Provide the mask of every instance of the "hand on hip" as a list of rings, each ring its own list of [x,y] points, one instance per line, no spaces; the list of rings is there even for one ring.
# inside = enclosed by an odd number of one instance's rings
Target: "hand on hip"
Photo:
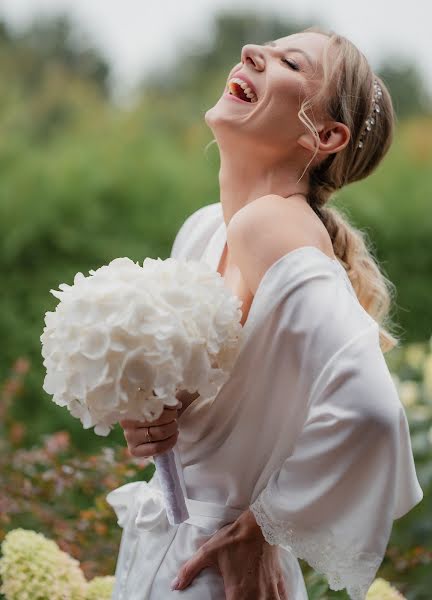
[[[202,545],[199,549],[180,569],[177,575],[178,585],[172,589],[182,590],[189,586],[197,575],[205,568],[214,568],[222,575],[224,584],[226,600],[289,600],[279,557],[279,546],[269,544],[265,539],[250,510],[246,510],[235,522],[224,526]]]

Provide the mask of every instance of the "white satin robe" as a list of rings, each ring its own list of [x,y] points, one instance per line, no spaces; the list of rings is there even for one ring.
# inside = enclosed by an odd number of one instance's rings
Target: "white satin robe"
[[[180,416],[177,461],[181,471],[190,519],[176,527],[168,524],[156,474],[151,481],[125,484],[107,495],[123,530],[116,570],[116,584],[112,600],[162,600],[178,597],[187,600],[224,600],[223,578],[212,568],[205,568],[183,592],[171,591],[169,586],[181,567],[211,535],[250,506],[269,544],[279,544],[289,600],[304,600],[308,598],[298,558],[302,558],[327,577],[332,590],[347,588],[352,600],[363,600],[384,556],[394,519],[400,518],[420,502],[423,496],[416,474],[406,416],[379,345],[378,325],[360,305],[343,266],[313,246],[304,246],[281,257],[266,272],[256,292],[245,326],[242,347],[230,377],[212,403],[199,398]],[[217,269],[227,236],[220,202],[197,209],[183,224],[174,240],[171,257],[202,260]]]

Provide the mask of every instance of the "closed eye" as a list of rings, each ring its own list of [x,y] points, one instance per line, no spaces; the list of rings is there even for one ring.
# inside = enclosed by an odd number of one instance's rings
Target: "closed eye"
[[[293,61],[292,60],[283,58],[282,61],[286,63],[292,68],[295,70],[299,71],[300,69],[299,65]]]

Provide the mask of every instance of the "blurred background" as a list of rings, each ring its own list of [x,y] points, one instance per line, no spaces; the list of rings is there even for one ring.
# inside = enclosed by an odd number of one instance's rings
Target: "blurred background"
[[[368,237],[385,272],[397,288],[393,316],[402,345],[385,355],[408,415],[418,473],[426,498],[413,511],[395,523],[387,554],[379,571],[410,599],[431,600],[432,568],[432,273],[432,49],[430,40],[431,4],[423,0],[399,9],[391,1],[353,6],[339,0],[290,2],[267,0],[264,9],[258,1],[191,0],[186,3],[84,0],[0,0],[0,326],[0,542],[6,532],[18,526],[36,529],[61,542],[63,548],[79,559],[87,576],[113,573],[121,533],[104,498],[108,490],[132,480],[153,476],[153,465],[130,458],[119,427],[107,438],[98,437],[54,403],[42,389],[44,374],[40,342],[45,312],[54,310],[58,301],[49,292],[63,282],[71,283],[77,270],[85,274],[122,255],[141,263],[146,256],[168,258],[176,232],[189,214],[201,206],[218,201],[218,156],[215,144],[205,153],[212,136],[204,121],[204,112],[218,100],[230,69],[239,61],[242,45],[279,38],[316,24],[349,37],[364,53],[391,91],[398,119],[395,143],[381,165],[370,177],[339,192],[333,200]],[[325,583],[303,564],[311,600],[345,598],[344,592],[329,592]]]

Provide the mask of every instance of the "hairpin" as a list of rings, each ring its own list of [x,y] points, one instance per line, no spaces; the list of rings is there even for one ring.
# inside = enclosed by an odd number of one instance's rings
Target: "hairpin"
[[[374,93],[373,104],[372,109],[368,117],[365,122],[365,127],[362,133],[358,144],[358,148],[362,148],[364,138],[368,131],[370,131],[372,127],[375,123],[377,114],[380,112],[380,108],[378,104],[379,101],[382,97],[382,89],[379,84],[375,78],[373,85],[374,85]]]

